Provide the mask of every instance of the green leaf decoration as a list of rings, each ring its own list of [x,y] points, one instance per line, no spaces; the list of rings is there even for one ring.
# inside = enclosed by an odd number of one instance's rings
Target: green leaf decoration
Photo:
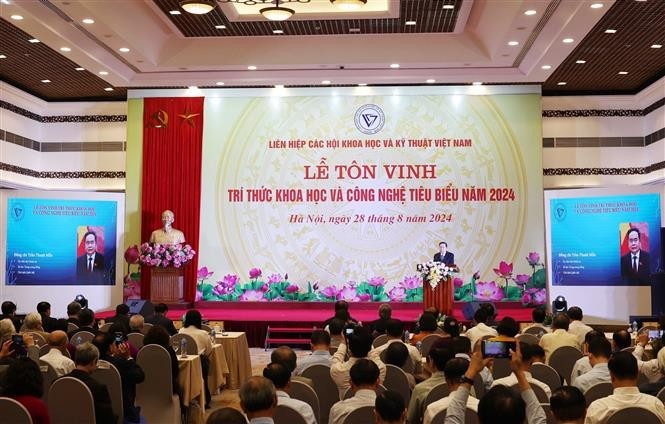
[[[515,286],[509,285],[504,290],[504,295],[506,300],[510,300],[512,301],[516,300],[520,300],[522,296],[522,292],[520,288]]]

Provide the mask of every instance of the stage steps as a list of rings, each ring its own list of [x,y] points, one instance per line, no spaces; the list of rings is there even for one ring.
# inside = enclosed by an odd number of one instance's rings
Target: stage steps
[[[310,343],[311,335],[313,331],[319,329],[315,326],[311,327],[273,327],[267,326],[266,335],[264,346],[264,350],[267,351],[270,345],[309,345]]]

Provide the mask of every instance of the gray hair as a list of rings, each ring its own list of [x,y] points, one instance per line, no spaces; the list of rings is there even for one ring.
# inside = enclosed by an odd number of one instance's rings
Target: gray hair
[[[391,317],[392,309],[390,305],[386,303],[384,303],[379,306],[378,313],[381,318],[386,319],[390,319]]]
[[[6,318],[1,320],[0,321],[0,343],[4,343],[6,341],[11,339],[12,334],[17,333],[13,323],[10,319]]]
[[[253,376],[244,382],[240,388],[239,392],[239,396],[241,400],[241,404],[245,412],[256,412],[269,409],[276,403],[276,390],[272,382],[268,378],[257,376]]]
[[[139,314],[136,314],[131,317],[129,321],[130,328],[133,330],[140,330],[143,328],[145,320],[143,316]]]
[[[27,330],[42,330],[42,316],[38,313],[34,312],[26,315],[23,323],[23,327]]]
[[[75,356],[75,365],[89,365],[99,360],[100,352],[96,346],[89,342],[85,342],[77,346]]]

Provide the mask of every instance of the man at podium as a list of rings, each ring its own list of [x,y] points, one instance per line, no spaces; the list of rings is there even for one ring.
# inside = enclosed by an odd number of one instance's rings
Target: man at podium
[[[444,240],[439,243],[439,251],[434,255],[433,260],[435,262],[443,262],[446,266],[450,266],[454,265],[455,261],[453,252],[447,251],[447,244]]]

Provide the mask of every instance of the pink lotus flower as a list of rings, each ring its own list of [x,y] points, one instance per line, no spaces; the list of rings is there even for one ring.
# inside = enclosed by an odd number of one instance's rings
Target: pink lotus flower
[[[464,283],[462,279],[458,277],[455,277],[453,280],[453,284],[455,288],[457,288],[462,287]]]
[[[282,281],[283,281],[282,276],[279,274],[273,274],[269,276],[267,282],[269,284],[278,283]]]
[[[292,293],[296,293],[299,291],[299,287],[296,285],[290,285],[286,288],[286,292],[292,294]]]
[[[322,295],[326,297],[336,299],[340,291],[341,290],[337,289],[335,285],[331,285],[324,288],[321,292]]]
[[[546,289],[542,288],[544,289],[539,289],[535,294],[534,292],[533,300],[534,298],[534,303],[541,305],[541,304],[545,304],[547,300],[547,296]]]
[[[267,284],[263,284],[260,289],[263,292],[267,292],[269,289],[269,285]]]
[[[406,297],[406,289],[402,286],[396,286],[391,289],[388,293],[388,297],[389,297],[391,301],[395,301],[400,302],[404,301]]]
[[[374,278],[370,278],[368,282],[369,285],[375,287],[384,286],[386,282],[386,280],[382,277],[372,277]]]
[[[523,296],[522,294],[521,303],[524,305],[530,305],[532,302],[532,296],[530,293],[526,292],[524,292]]]
[[[262,274],[262,273],[261,269],[257,268],[253,268],[249,270],[249,276],[251,279],[255,279],[261,276]]]
[[[202,291],[201,291],[197,289],[196,292],[195,297],[195,301],[201,301],[203,297]]]
[[[213,293],[216,295],[220,296],[224,295],[229,294],[234,290],[232,289],[220,282],[218,282],[218,283],[213,289]]]
[[[246,290],[239,298],[240,301],[267,301],[264,297],[264,293],[262,291],[256,290]]]
[[[363,293],[358,296],[358,300],[361,301],[369,301],[373,298],[372,297],[369,293]]]
[[[320,283],[316,282],[312,285],[312,290],[315,291],[317,291],[319,288],[319,284]]]
[[[226,274],[228,275],[224,276],[222,282],[225,286],[230,287],[234,287],[237,283],[239,280],[238,276],[234,274]]]
[[[204,266],[197,271],[197,279],[202,280],[204,280],[208,278],[213,275],[214,272],[209,272],[207,268],[207,267]]]
[[[478,300],[498,301],[504,298],[504,290],[494,281],[490,282],[480,282],[476,283],[476,289],[477,293],[474,297]]]
[[[526,258],[527,262],[528,260],[529,265],[533,267],[539,264],[540,260],[540,256],[539,255],[537,252],[530,252]]]
[[[503,278],[510,278],[512,274],[513,270],[513,265],[512,263],[508,263],[504,261],[500,261],[499,268],[495,268],[493,269],[495,273],[499,276]]]
[[[349,302],[354,302],[359,300],[356,289],[353,287],[351,287],[346,286],[338,293],[337,298],[339,300],[345,300]]]
[[[124,254],[125,261],[130,264],[134,264],[138,263],[140,254],[139,250],[137,245],[132,245],[127,248]]]
[[[518,274],[517,276],[516,274],[515,280],[516,284],[522,286],[526,285],[530,279],[530,276],[528,275],[522,274]]]
[[[420,276],[415,276],[405,277],[404,279],[401,283],[400,281],[400,286],[406,290],[411,290],[416,289],[422,286],[422,278],[418,277]]]
[[[480,279],[480,275],[479,271],[476,271],[473,275],[473,279],[476,280]]]

